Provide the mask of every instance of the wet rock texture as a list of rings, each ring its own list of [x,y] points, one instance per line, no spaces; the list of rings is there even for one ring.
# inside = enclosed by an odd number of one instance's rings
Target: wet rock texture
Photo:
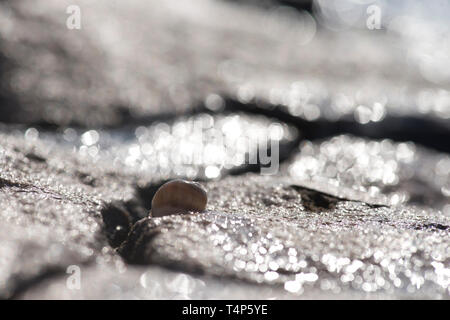
[[[38,140],[29,141],[29,131],[25,139],[2,134],[1,210],[2,220],[2,280],[6,287],[2,292],[3,297],[16,296],[53,298],[59,290],[68,298],[106,297],[141,298],[200,297],[210,295],[225,299],[232,295],[213,293],[219,288],[239,288],[243,298],[247,292],[257,298],[254,285],[260,285],[267,291],[260,297],[389,297],[407,297],[436,298],[448,297],[448,279],[450,220],[439,211],[402,205],[390,206],[382,193],[371,194],[343,185],[337,188],[330,182],[301,178],[293,174],[265,177],[255,174],[226,178],[216,182],[204,183],[209,199],[206,213],[143,219],[134,224],[128,237],[128,228],[145,213],[145,205],[139,202],[138,189],[133,183],[137,178],[103,170],[100,165],[75,153],[67,155],[48,148]],[[96,278],[94,292],[91,285],[76,294],[65,287],[66,277],[59,275],[71,264],[86,266],[86,279]],[[173,270],[172,276],[185,282],[185,291],[179,292],[165,282],[159,283],[160,291],[146,290],[146,282],[168,271],[156,271],[135,265],[156,265]],[[42,285],[29,285],[41,278],[45,280]],[[119,252],[125,262],[112,250],[120,245]],[[343,137],[328,140],[331,145]],[[111,288],[110,281],[115,281],[117,287]],[[244,280],[246,284],[237,284],[236,280]],[[302,158],[293,158],[294,164]],[[109,273],[102,272],[108,266]]]
[[[450,96],[446,79],[430,79],[423,75],[424,66],[414,62],[409,40],[391,32],[372,34],[351,31],[333,34],[317,26],[311,15],[283,8],[276,10],[221,1],[198,0],[196,6],[178,1],[75,1],[82,8],[82,29],[66,29],[66,9],[73,1],[0,1],[0,291],[0,298],[193,299],[302,298],[450,298],[450,173],[449,140]],[[165,182],[173,178],[199,179],[208,192],[207,210],[203,213],[148,218],[153,194]],[[261,153],[256,163],[249,163],[251,153],[276,150],[260,142],[262,137],[278,144],[280,165],[277,175],[261,176]],[[67,286],[68,266],[81,267],[81,287],[73,291]]]
[[[177,269],[186,269],[196,273],[241,279],[252,282],[277,285],[292,293],[303,293],[314,289],[321,289],[325,293],[349,296],[353,293],[376,293],[381,296],[397,295],[398,297],[412,295],[424,298],[436,298],[449,297],[447,267],[449,262],[450,220],[429,210],[422,210],[409,207],[390,207],[363,203],[335,197],[325,193],[275,179],[265,179],[255,176],[248,176],[244,178],[227,178],[218,183],[207,184],[210,196],[209,209],[207,213],[142,220],[136,223],[127,241],[120,250],[129,262],[147,264],[153,263]]]

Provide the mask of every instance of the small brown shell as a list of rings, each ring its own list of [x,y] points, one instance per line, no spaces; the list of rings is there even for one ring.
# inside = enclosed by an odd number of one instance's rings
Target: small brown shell
[[[205,210],[207,202],[207,194],[205,189],[199,184],[195,182],[182,180],[172,180],[162,185],[155,194],[152,200],[152,208],[150,213],[152,217],[158,217],[175,214],[185,214],[193,211],[200,212]]]

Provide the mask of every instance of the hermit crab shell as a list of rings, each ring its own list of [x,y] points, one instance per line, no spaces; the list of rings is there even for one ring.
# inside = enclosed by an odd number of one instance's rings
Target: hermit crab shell
[[[173,180],[162,185],[157,191],[152,200],[152,208],[150,213],[152,217],[159,217],[167,215],[180,214],[185,214],[191,212],[200,212],[205,210],[207,202],[207,194],[205,189],[198,183],[184,180]]]

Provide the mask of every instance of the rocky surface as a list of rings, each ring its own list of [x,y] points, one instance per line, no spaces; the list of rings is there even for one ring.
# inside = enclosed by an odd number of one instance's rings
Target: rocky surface
[[[225,179],[217,183],[207,183],[210,199],[207,213],[144,219],[136,223],[120,251],[128,261],[143,264],[156,264],[192,272],[240,279],[257,283],[277,285],[292,293],[310,293],[313,289],[322,290],[323,295],[344,295],[374,293],[386,297],[392,296],[403,297],[413,295],[417,298],[440,298],[449,296],[448,268],[450,232],[449,219],[430,210],[421,210],[410,207],[397,208],[364,203],[336,197],[273,177],[266,179],[256,175]]]
[[[38,298],[42,288],[42,297],[55,297],[66,279],[62,274],[70,264],[80,265],[86,272],[86,279],[97,277],[99,268],[109,268],[109,272],[98,279],[94,293],[86,288],[76,294],[65,291],[68,297],[133,297],[147,298],[156,297],[157,293],[148,292],[137,279],[144,274],[151,278],[168,271],[132,266],[138,265],[156,265],[186,274],[190,297],[202,297],[201,292],[210,292],[219,287],[240,287],[238,280],[244,281],[240,294],[256,294],[254,285],[261,283],[267,292],[260,297],[399,297],[448,298],[448,276],[450,225],[449,217],[436,210],[397,205],[388,207],[384,193],[372,194],[345,186],[345,178],[339,189],[327,182],[283,175],[265,177],[255,174],[225,178],[218,181],[205,183],[209,199],[207,213],[157,218],[146,218],[137,222],[127,234],[133,223],[146,214],[149,209],[143,198],[150,198],[157,184],[138,187],[138,175],[119,173],[102,168],[103,162],[96,162],[77,153],[62,153],[45,145],[28,131],[23,138],[2,134],[2,185],[2,248],[4,252],[1,269],[6,290],[2,290],[2,297],[21,296]],[[192,278],[205,283],[205,291],[196,291]],[[163,286],[161,298],[175,293]],[[117,292],[113,292],[107,279],[115,279]],[[33,283],[42,279],[44,283],[34,288]],[[429,160],[434,156],[424,152],[422,156]],[[330,144],[347,137],[331,139]],[[120,247],[117,256],[114,247]],[[364,141],[372,145],[378,142]]]

